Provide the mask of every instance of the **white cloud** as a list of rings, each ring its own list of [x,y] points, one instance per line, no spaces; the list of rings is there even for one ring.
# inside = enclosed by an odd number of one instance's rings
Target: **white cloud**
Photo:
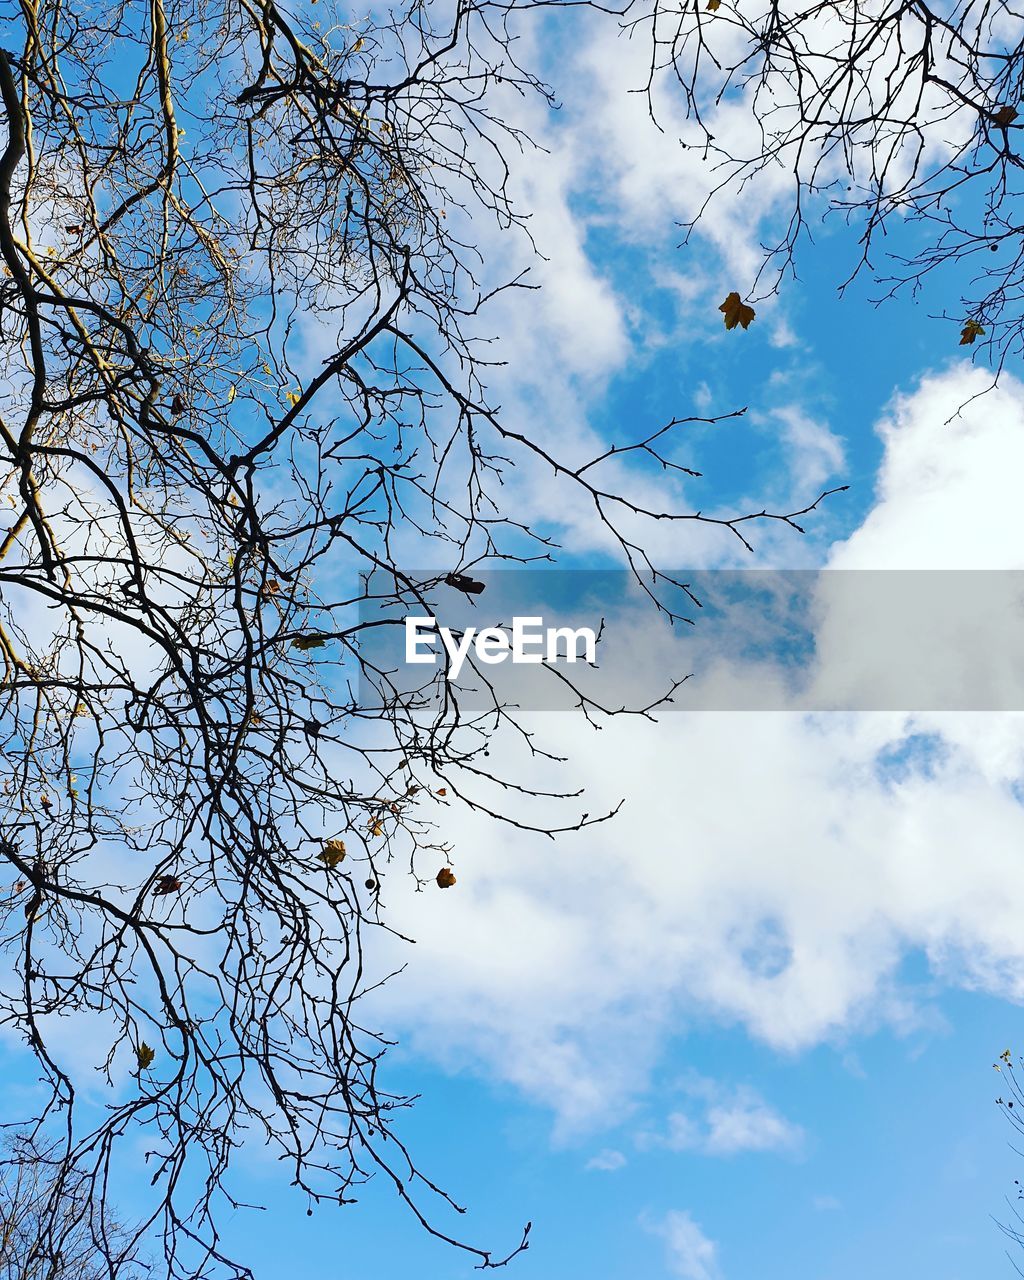
[[[711,1079],[695,1078],[686,1084],[683,1091],[690,1097],[690,1106],[670,1111],[664,1134],[654,1136],[650,1141],[676,1151],[691,1150],[713,1156],[729,1156],[747,1152],[791,1152],[799,1149],[804,1140],[804,1131],[766,1102],[757,1091],[747,1085],[729,1089]]]
[[[1021,502],[1019,478],[1024,461],[1024,384],[1005,373],[996,389],[991,389],[991,377],[963,363],[924,379],[912,393],[899,396],[877,429],[886,448],[877,483],[875,506],[854,536],[831,549],[831,568],[969,569],[1014,569],[1024,567],[1024,506]]]
[[[903,956],[919,951],[942,982],[1024,1000],[1024,885],[1017,866],[1024,814],[1012,784],[1024,775],[1024,716],[890,713],[866,715],[666,714],[658,724],[622,719],[595,733],[572,717],[535,717],[538,739],[574,762],[561,776],[548,761],[527,762],[522,778],[548,790],[586,781],[582,810],[629,800],[617,820],[552,843],[452,808],[444,811],[444,836],[455,844],[459,887],[447,895],[407,893],[400,875],[388,886],[389,924],[418,939],[407,972],[380,992],[381,1017],[424,1054],[498,1075],[554,1111],[563,1132],[626,1121],[669,1037],[684,1033],[696,1016],[735,1026],[787,1053],[883,1025],[919,1031],[928,1014],[898,977]],[[886,451],[877,507],[848,541],[832,550],[833,563],[857,567],[911,563],[1005,564],[1024,553],[1024,508],[1011,493],[1024,466],[1021,391],[1013,381],[947,425],[946,418],[976,387],[976,374],[957,369],[930,379],[899,401],[882,428]],[[700,1120],[703,1139],[721,1149],[771,1132],[765,1116],[749,1106]]]
[[[832,483],[845,467],[844,443],[825,423],[806,414],[797,405],[787,405],[773,410],[771,417],[781,426],[781,434],[791,459],[790,471],[794,482],[794,491],[817,496],[817,491]]]
[[[606,1147],[587,1161],[585,1168],[589,1171],[596,1171],[613,1172],[619,1170],[627,1164],[627,1157],[620,1151]]]
[[[671,1210],[657,1223],[649,1224],[647,1229],[663,1238],[666,1246],[666,1261],[669,1271],[685,1280],[718,1280],[721,1274],[717,1258],[717,1246],[704,1233],[687,1211]]]

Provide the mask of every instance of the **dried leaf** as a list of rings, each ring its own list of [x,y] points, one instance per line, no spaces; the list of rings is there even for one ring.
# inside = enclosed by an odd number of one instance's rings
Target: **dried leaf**
[[[138,1066],[140,1071],[145,1069],[152,1065],[155,1058],[155,1050],[143,1041],[136,1051]]]
[[[182,883],[180,879],[172,875],[163,875],[158,880],[154,890],[155,896],[163,896],[178,892],[182,889]]]
[[[170,411],[173,416],[179,415],[185,411],[186,407],[186,403],[183,397],[180,393],[176,393],[171,401]]]
[[[456,881],[456,877],[449,867],[444,867],[438,873],[436,877],[436,882],[439,888],[446,889],[455,885]]]
[[[725,328],[731,330],[739,326],[746,330],[755,317],[755,310],[748,305],[743,303],[738,292],[734,291],[729,293],[724,302],[720,305],[719,309],[724,315]]]
[[[713,12],[718,10],[721,4],[721,0],[707,0],[706,9]]]
[[[320,635],[313,634],[305,636],[298,636],[293,638],[292,643],[293,647],[304,652],[322,647],[326,644],[326,637]]]
[[[972,345],[979,336],[983,336],[985,332],[984,328],[976,319],[969,319],[965,324],[961,331],[961,336],[959,345]]]
[[[473,595],[479,595],[485,590],[485,584],[466,575],[454,572],[449,572],[444,579],[446,584],[466,594]]]
[[[324,843],[323,849],[317,859],[329,869],[335,869],[346,857],[346,847],[344,841],[340,839],[330,839]]]
[[[992,118],[996,123],[1004,128],[1008,126],[1017,118],[1018,114],[1017,110],[1011,105],[1002,105],[992,113]]]

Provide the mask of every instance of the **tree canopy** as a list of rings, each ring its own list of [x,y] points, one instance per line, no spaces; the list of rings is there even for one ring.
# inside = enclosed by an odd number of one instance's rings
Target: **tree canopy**
[[[517,59],[509,4],[413,2],[353,23],[325,0],[294,11],[269,0],[153,0],[143,5],[25,1],[4,30],[0,70],[5,119],[0,157],[0,342],[8,375],[0,394],[0,661],[0,738],[4,755],[0,849],[9,877],[0,908],[0,1023],[17,1031],[37,1059],[48,1093],[28,1125],[36,1135],[60,1134],[60,1165],[98,1204],[134,1167],[132,1135],[145,1137],[152,1199],[134,1234],[162,1233],[169,1275],[248,1274],[220,1245],[219,1212],[234,1204],[227,1170],[238,1145],[255,1140],[275,1150],[307,1206],[348,1203],[365,1177],[382,1173],[428,1229],[494,1267],[506,1258],[435,1227],[424,1199],[454,1203],[419,1170],[393,1125],[402,1103],[378,1082],[385,1040],[359,1024],[358,998],[380,976],[363,960],[366,929],[380,927],[383,878],[392,865],[430,888],[454,885],[440,805],[467,802],[501,820],[530,827],[527,789],[496,770],[487,747],[503,731],[539,752],[506,706],[467,716],[449,687],[437,703],[409,698],[363,661],[359,635],[376,621],[358,606],[420,605],[439,583],[459,585],[476,564],[530,564],[555,554],[551,531],[526,525],[503,495],[515,467],[539,467],[588,502],[620,558],[642,576],[655,567],[644,550],[644,528],[700,520],[746,541],[747,521],[768,516],[798,528],[799,511],[718,515],[659,507],[619,489],[613,466],[626,455],[662,475],[678,470],[670,445],[679,423],[653,424],[597,457],[562,457],[550,432],[510,427],[488,396],[484,314],[495,289],[528,287],[521,277],[494,286],[473,236],[473,219],[513,233],[528,214],[510,202],[505,154],[528,140],[501,117],[508,98],[548,91]],[[111,1086],[110,1106],[99,1115],[79,1101],[80,1074],[95,1065]],[[52,1030],[70,1017],[98,1055],[85,1065]],[[602,820],[565,795],[564,829]],[[357,694],[360,676],[379,694],[370,708]],[[409,563],[437,566],[433,577],[410,578]]]

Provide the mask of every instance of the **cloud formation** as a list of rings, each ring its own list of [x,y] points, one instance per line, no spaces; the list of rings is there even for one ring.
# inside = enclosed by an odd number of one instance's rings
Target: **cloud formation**
[[[664,1239],[666,1252],[666,1265],[672,1274],[686,1280],[719,1280],[721,1273],[717,1259],[717,1246],[704,1233],[688,1212],[679,1210],[670,1210],[660,1221],[648,1225],[648,1230]]]
[[[899,976],[906,955],[922,954],[938,982],[1024,999],[1024,887],[1017,865],[1024,824],[1018,781],[1024,776],[1024,720],[1019,714],[908,715],[894,712],[857,715],[667,714],[658,725],[622,719],[595,733],[573,718],[537,719],[538,736],[573,762],[557,780],[548,761],[527,766],[526,779],[539,784],[586,782],[591,809],[629,797],[619,818],[554,844],[451,809],[444,812],[445,833],[457,849],[458,892],[437,896],[407,892],[395,876],[389,922],[418,939],[407,973],[380,992],[382,1015],[418,1049],[443,1062],[472,1065],[514,1085],[556,1114],[563,1132],[616,1122],[643,1091],[665,1045],[700,1017],[735,1026],[784,1053],[882,1026],[914,1030],[928,1014]],[[1012,379],[947,424],[950,410],[977,390],[977,374],[955,367],[900,398],[880,428],[885,447],[876,505],[857,532],[832,550],[832,563],[849,567],[1015,564],[1024,545],[1024,510],[1004,492],[1024,464],[1023,391]],[[750,1107],[702,1121],[705,1145],[751,1142]]]
[[[648,1135],[642,1145],[657,1145],[676,1151],[692,1151],[711,1156],[731,1156],[748,1152],[796,1152],[804,1141],[804,1131],[765,1101],[758,1091],[747,1085],[729,1088],[711,1079],[696,1077],[686,1083],[683,1090],[688,1102],[669,1113],[664,1133]]]

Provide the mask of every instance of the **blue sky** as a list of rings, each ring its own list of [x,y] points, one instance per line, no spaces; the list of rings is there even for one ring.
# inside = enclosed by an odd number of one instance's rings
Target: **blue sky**
[[[391,886],[391,921],[421,942],[398,952],[382,938],[377,964],[407,963],[371,1009],[375,1025],[398,1038],[387,1083],[422,1097],[401,1130],[423,1169],[470,1209],[463,1220],[439,1214],[438,1224],[499,1252],[533,1219],[533,1245],[508,1271],[529,1280],[584,1276],[602,1280],[863,1280],[955,1280],[1014,1273],[997,1223],[1023,1165],[997,1107],[996,1055],[1019,1044],[1024,991],[1023,724],[1019,716],[839,717],[824,724],[785,714],[676,720],[597,735],[551,717],[540,726],[571,754],[569,773],[599,797],[629,802],[614,825],[554,844],[445,809],[442,830],[456,841],[459,888],[441,899]],[[758,528],[754,557],[721,531],[655,531],[661,564],[842,565],[861,568],[1024,567],[1018,475],[1024,462],[1024,397],[1011,368],[1000,389],[953,423],[945,421],[985,381],[962,360],[956,326],[931,319],[959,293],[948,276],[923,297],[873,308],[869,280],[835,296],[857,247],[838,227],[804,248],[797,279],[763,304],[750,331],[725,333],[716,306],[731,289],[750,290],[759,236],[785,208],[785,189],[772,177],[681,247],[679,225],[700,195],[699,176],[625,90],[643,79],[643,56],[615,36],[614,26],[583,16],[530,37],[566,106],[554,117],[534,103],[515,107],[548,150],[523,156],[513,173],[544,260],[488,226],[474,229],[497,266],[529,262],[543,292],[498,301],[486,326],[502,338],[495,390],[513,424],[556,435],[571,452],[644,432],[678,414],[749,413],[738,422],[684,428],[676,456],[705,475],[672,491],[684,508],[729,511],[802,505],[828,486],[850,485],[807,521],[807,535]],[[369,1186],[358,1207],[313,1213],[281,1184],[280,1169],[243,1150],[237,1192],[267,1204],[267,1212],[233,1214],[226,1237],[262,1280],[308,1275],[324,1280],[460,1280],[474,1264],[427,1238],[383,1182]],[[616,562],[581,504],[561,503],[548,479],[528,470],[510,498],[564,543],[564,564],[594,567]],[[938,760],[912,752],[923,734],[946,745]],[[13,1090],[23,1065],[13,1056],[6,1076]],[[662,479],[624,473],[642,489]]]
[[[581,734],[548,720],[543,727],[570,740],[576,776],[603,796],[619,785],[628,805],[614,826],[551,846],[447,812],[442,819],[459,852],[459,889],[440,899],[393,897],[392,919],[421,941],[381,1001],[378,1022],[402,1039],[390,1060],[395,1087],[423,1095],[403,1129],[424,1168],[471,1210],[438,1222],[499,1250],[532,1217],[534,1246],[511,1269],[528,1280],[573,1276],[700,1280],[890,1280],[924,1273],[936,1280],[1014,1273],[998,1226],[1020,1165],[997,1107],[996,1055],[1019,1037],[1024,955],[1016,933],[1021,812],[1010,786],[1024,764],[1024,733],[1018,717],[867,718],[804,729],[798,716],[733,717],[698,726],[669,718],[652,739]],[[955,326],[932,319],[958,295],[954,279],[936,280],[934,293],[873,308],[870,279],[836,297],[857,246],[837,228],[817,236],[777,300],[764,301],[749,332],[725,333],[716,306],[730,289],[749,290],[759,234],[785,206],[785,188],[770,184],[681,249],[678,224],[701,193],[671,139],[645,126],[641,103],[624,92],[643,77],[642,55],[582,16],[534,41],[566,106],[555,116],[520,108],[548,151],[527,156],[514,173],[545,262],[478,228],[504,266],[519,253],[544,291],[498,304],[490,321],[509,367],[494,378],[507,415],[572,447],[624,439],[679,414],[749,411],[739,422],[686,428],[676,457],[706,474],[676,493],[686,507],[731,511],[800,504],[835,484],[851,486],[807,522],[807,536],[759,529],[753,558],[726,536],[686,528],[661,539],[662,564],[844,565],[864,568],[1021,567],[1020,526],[1002,464],[1019,453],[1020,386],[1011,378],[962,424],[945,421],[980,384],[960,356]],[[468,1276],[473,1263],[426,1239],[382,1184],[369,1188],[359,1208],[313,1214],[254,1177],[269,1213],[236,1224],[267,1280],[303,1273],[348,1280]],[[513,496],[565,544],[561,563],[592,567],[616,562],[581,510],[557,505],[544,477],[529,475]],[[923,733],[947,748],[940,764],[913,749]]]

